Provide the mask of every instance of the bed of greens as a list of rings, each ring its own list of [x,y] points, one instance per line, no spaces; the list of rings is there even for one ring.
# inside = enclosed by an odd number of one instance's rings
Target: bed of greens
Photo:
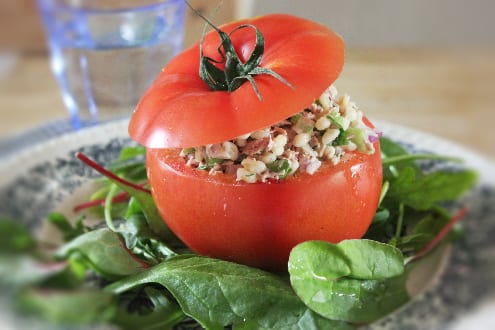
[[[380,141],[384,176],[380,204],[372,224],[363,239],[348,240],[335,244],[319,241],[304,242],[292,250],[288,265],[288,272],[276,273],[194,254],[171,233],[159,216],[146,183],[143,147],[125,147],[120,158],[106,169],[82,154],[78,154],[79,159],[103,174],[98,184],[101,188],[93,194],[91,200],[74,206],[80,217],[68,220],[62,213],[51,213],[46,220],[62,234],[65,243],[53,247],[36,237],[15,219],[2,217],[0,223],[0,282],[18,311],[24,315],[32,315],[58,326],[112,325],[124,329],[222,329],[229,326],[238,329],[350,329],[379,320],[413,299],[405,286],[408,276],[417,263],[428,257],[439,247],[462,234],[462,217],[466,210],[454,202],[473,187],[477,179],[476,172],[467,169],[438,166],[429,171],[428,163],[458,163],[459,159],[429,154],[410,153],[401,145],[382,137]],[[89,216],[102,220],[96,224],[85,221]]]

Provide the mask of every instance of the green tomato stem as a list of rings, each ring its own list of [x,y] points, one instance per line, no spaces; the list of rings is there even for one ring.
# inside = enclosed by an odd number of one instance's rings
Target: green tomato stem
[[[212,91],[224,91],[233,92],[246,82],[251,84],[260,102],[262,97],[260,92],[253,77],[257,75],[266,74],[272,76],[286,85],[293,88],[291,84],[278,74],[269,68],[265,68],[260,66],[265,47],[264,37],[262,33],[256,26],[249,24],[244,24],[237,27],[228,34],[217,27],[207,18],[187,2],[185,3],[201,18],[205,21],[205,28],[199,44],[200,52],[200,59],[199,76],[209,87]],[[237,53],[230,37],[233,33],[244,28],[252,28],[255,32],[255,47],[247,60],[243,63]],[[203,50],[204,39],[207,25],[212,27],[219,35],[221,40],[217,50],[221,60],[216,60],[210,57],[204,55]]]

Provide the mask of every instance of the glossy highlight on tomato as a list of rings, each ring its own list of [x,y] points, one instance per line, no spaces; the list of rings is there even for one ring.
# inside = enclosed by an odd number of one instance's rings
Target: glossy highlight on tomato
[[[154,198],[161,214],[172,231],[193,250],[200,254],[272,270],[287,270],[287,262],[290,251],[296,244],[309,240],[323,240],[336,243],[342,240],[362,237],[368,228],[377,208],[382,180],[382,171],[379,146],[376,142],[377,150],[372,156],[356,152],[350,154],[350,159],[335,166],[326,162],[314,175],[300,174],[276,182],[252,184],[237,182],[234,175],[210,175],[206,172],[188,167],[177,149],[149,149],[147,155],[148,174]]]

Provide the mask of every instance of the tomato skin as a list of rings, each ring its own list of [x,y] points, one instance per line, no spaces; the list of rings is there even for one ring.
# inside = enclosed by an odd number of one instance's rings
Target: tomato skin
[[[166,66],[140,101],[129,123],[129,135],[147,148],[147,168],[152,194],[159,211],[171,230],[193,250],[200,254],[272,270],[287,270],[287,259],[293,246],[306,240],[324,240],[332,242],[362,237],[369,226],[377,207],[382,181],[382,170],[378,142],[375,154],[350,153],[349,159],[337,165],[325,164],[314,174],[298,174],[277,182],[252,184],[236,181],[235,175],[220,175],[210,176],[207,172],[188,167],[179,155],[180,149],[222,142],[272,125],[288,118],[313,103],[341,72],[344,61],[344,42],[338,35],[323,25],[294,16],[275,14],[229,23],[219,28],[229,35],[241,61],[246,62],[255,47],[255,34],[251,28],[236,29],[243,24],[255,26],[263,34],[265,42],[260,67],[271,70],[289,82],[290,86],[267,74],[259,74],[252,77],[261,96],[261,101],[249,81],[232,91],[212,91],[199,75],[200,59],[200,47],[199,43],[181,53]],[[205,56],[221,61],[218,51],[220,39],[216,30],[205,35],[202,47]],[[216,68],[222,69],[223,63]]]
[[[246,82],[234,91],[212,91],[199,75],[200,59],[199,43],[184,51],[167,64],[153,84],[143,96],[138,104],[129,124],[129,135],[140,144],[150,148],[181,148],[223,142],[252,131],[266,127],[285,119],[307,107],[337,78],[342,69],[344,61],[344,42],[338,35],[323,25],[307,20],[289,15],[273,14],[229,23],[219,28],[228,33],[243,24],[253,24],[264,34],[265,48],[259,67],[272,70],[289,82],[293,87],[288,86],[276,78],[265,74],[253,76],[263,100],[258,99],[252,85]],[[247,60],[255,45],[255,32],[250,28],[236,30],[230,36],[242,62]],[[217,31],[211,31],[205,35],[203,46],[204,55],[219,60],[218,49],[220,41]]]
[[[375,143],[376,152],[372,155],[366,155],[358,152],[350,153],[350,159],[335,166],[326,162],[314,175],[302,173],[277,182],[249,184],[235,181],[235,176],[223,175],[210,176],[207,172],[188,167],[175,149],[148,149],[147,156],[148,175],[152,189],[152,193],[160,213],[171,230],[196,253],[271,270],[285,271],[290,250],[297,244],[309,240],[323,240],[336,243],[342,240],[362,237],[368,228],[376,211],[382,184],[382,168],[378,142]]]

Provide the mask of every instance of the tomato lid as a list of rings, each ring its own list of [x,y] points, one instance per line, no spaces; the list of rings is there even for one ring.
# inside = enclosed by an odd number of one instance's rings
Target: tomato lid
[[[269,74],[256,74],[251,77],[254,83],[246,81],[233,91],[213,90],[199,76],[200,60],[200,51],[220,68],[225,68],[224,60],[219,52],[221,41],[218,31],[212,30],[205,35],[203,41],[182,52],[169,62],[139,102],[129,124],[129,134],[137,142],[149,148],[184,148],[222,142],[236,137],[277,123],[301,111],[319,97],[327,87],[335,81],[342,69],[344,61],[344,44],[342,39],[327,27],[312,21],[289,15],[275,14],[233,22],[218,28],[229,35],[236,52],[242,63],[248,61],[256,47],[257,34],[251,29],[238,29],[243,25],[253,26],[264,35],[264,50],[258,67],[271,70],[282,79]]]

